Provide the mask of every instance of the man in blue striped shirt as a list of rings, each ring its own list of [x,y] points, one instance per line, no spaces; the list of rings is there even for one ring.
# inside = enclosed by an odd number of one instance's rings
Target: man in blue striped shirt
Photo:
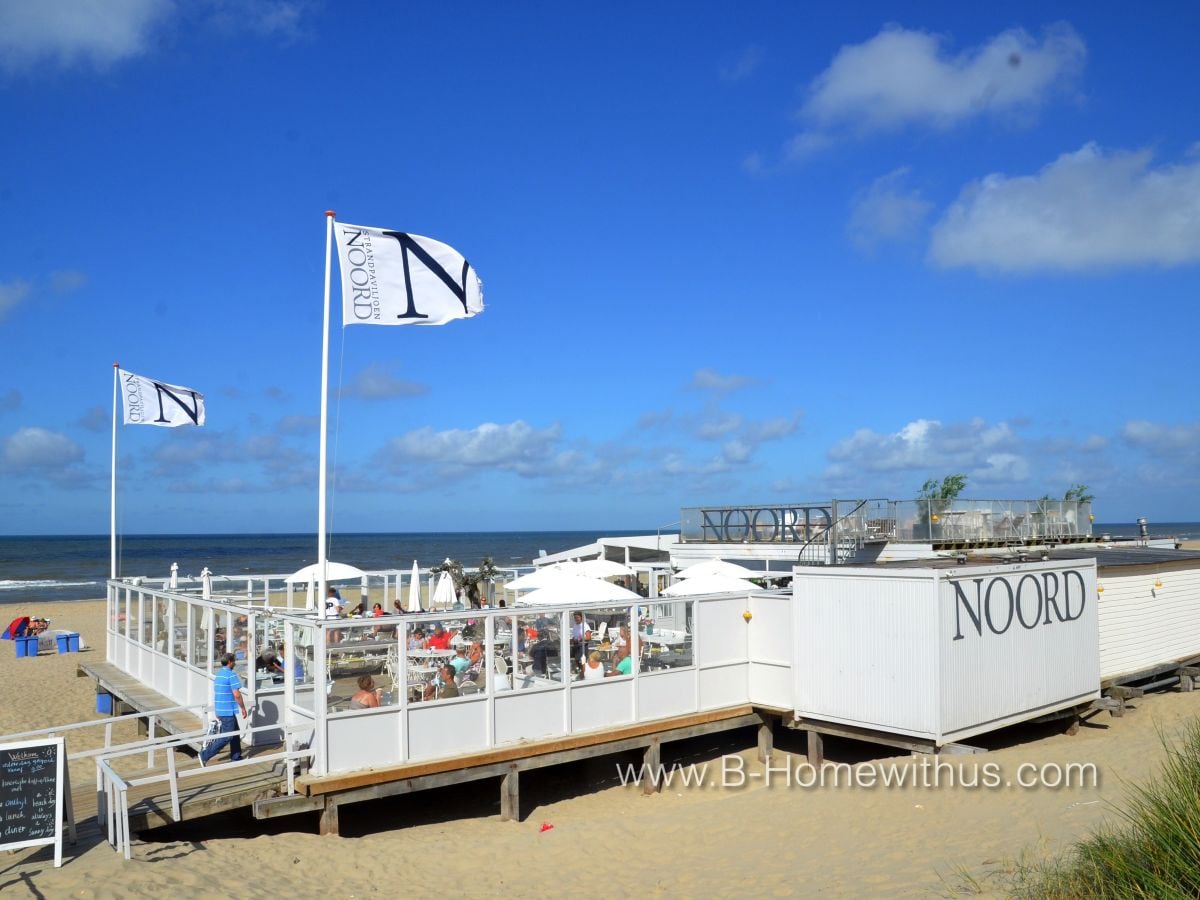
[[[236,717],[239,708],[244,719],[248,717],[242,695],[240,678],[234,670],[236,655],[227,652],[222,658],[222,666],[214,676],[213,689],[214,714],[219,722],[219,736],[212,740],[200,755],[199,762],[202,767],[214,756],[228,744],[231,746],[231,761],[239,761],[241,757],[240,731]]]

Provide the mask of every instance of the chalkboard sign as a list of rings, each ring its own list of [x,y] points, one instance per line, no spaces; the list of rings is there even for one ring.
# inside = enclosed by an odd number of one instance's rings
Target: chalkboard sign
[[[47,738],[34,741],[0,744],[0,849],[13,849],[48,844],[55,845],[55,867],[61,864],[64,787],[66,789],[64,738]]]

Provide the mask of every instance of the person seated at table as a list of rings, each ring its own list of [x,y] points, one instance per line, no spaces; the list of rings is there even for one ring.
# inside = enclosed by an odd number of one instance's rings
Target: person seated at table
[[[393,603],[392,615],[402,615],[404,611],[402,603],[400,599],[396,598]]]
[[[407,644],[407,649],[412,650],[422,650],[427,649],[427,641],[423,629],[417,627],[409,638]]]
[[[459,697],[459,692],[455,680],[455,671],[452,665],[445,663],[439,669],[437,674],[433,680],[424,687],[423,700],[444,699]]]
[[[484,661],[484,648],[481,642],[473,641],[467,654],[468,666],[460,679],[460,684],[468,680],[473,681],[483,689],[486,685],[486,679],[483,667]]]
[[[433,633],[427,638],[427,648],[433,650],[448,650],[452,639],[456,633],[446,631],[441,623],[439,622],[434,625]]]
[[[466,645],[460,643],[455,649],[455,656],[448,661],[455,671],[456,681],[460,682],[462,674],[470,667],[470,661],[467,657],[467,649]]]
[[[623,647],[627,648],[631,646],[630,632],[628,624],[621,624],[619,628],[618,634],[613,643],[615,648],[619,649]]]
[[[379,707],[382,688],[376,688],[372,676],[368,674],[360,676],[357,680],[359,689],[351,698],[348,707],[350,709],[363,709]]]
[[[601,655],[599,651],[593,650],[588,656],[586,662],[583,664],[581,676],[582,680],[592,680],[603,679],[605,675],[604,667],[601,661]]]
[[[381,604],[377,602],[373,606],[370,615],[372,617],[380,617],[384,615],[383,609]]]
[[[283,675],[284,671],[283,667],[280,662],[278,654],[274,646],[268,645],[260,653],[256,659],[254,665],[255,671],[269,673],[273,675]]]
[[[629,646],[618,648],[614,656],[613,666],[611,670],[608,674],[614,676],[631,674],[632,668],[632,663]]]

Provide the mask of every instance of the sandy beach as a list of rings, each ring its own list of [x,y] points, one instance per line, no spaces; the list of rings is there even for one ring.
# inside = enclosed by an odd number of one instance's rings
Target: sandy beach
[[[1062,848],[1111,815],[1129,782],[1147,778],[1163,755],[1160,733],[1172,734],[1200,711],[1200,694],[1163,693],[1144,698],[1122,719],[1102,714],[1072,737],[1053,725],[1015,727],[979,740],[991,753],[941,759],[997,767],[1010,782],[1022,764],[1094,763],[1099,784],[1077,788],[999,788],[937,787],[799,787],[779,769],[767,787],[759,776],[742,787],[672,787],[651,798],[617,782],[615,764],[634,757],[612,757],[526,775],[522,782],[523,822],[498,821],[498,789],[487,782],[343,808],[341,837],[319,837],[315,813],[259,823],[243,811],[143,835],[127,864],[88,826],[57,871],[48,848],[11,851],[0,868],[0,890],[8,896],[119,897],[169,893],[200,897],[357,896],[366,894],[547,896],[569,890],[674,896],[745,895],[926,895],[943,891],[959,870],[979,877],[1023,853],[1042,855]],[[5,644],[0,671],[12,699],[0,712],[0,730],[5,734],[95,717],[93,683],[76,675],[77,656],[44,655],[19,661]],[[753,731],[702,739],[664,750],[664,762],[711,762],[718,773],[722,753],[739,753],[748,773],[763,773],[753,754]],[[37,610],[103,652],[103,603],[59,603]],[[857,765],[890,764],[916,773],[920,759],[881,755],[880,748],[829,739],[828,759]],[[793,769],[804,760],[803,736],[779,729],[775,765]],[[72,774],[77,786],[91,779],[90,763]],[[72,737],[69,751],[90,745]]]

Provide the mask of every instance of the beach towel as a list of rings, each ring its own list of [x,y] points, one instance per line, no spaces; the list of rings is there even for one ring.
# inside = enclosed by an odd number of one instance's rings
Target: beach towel
[[[25,636],[30,624],[31,620],[29,616],[21,616],[13,620],[5,631],[2,638],[6,640],[13,640],[16,638]]]

